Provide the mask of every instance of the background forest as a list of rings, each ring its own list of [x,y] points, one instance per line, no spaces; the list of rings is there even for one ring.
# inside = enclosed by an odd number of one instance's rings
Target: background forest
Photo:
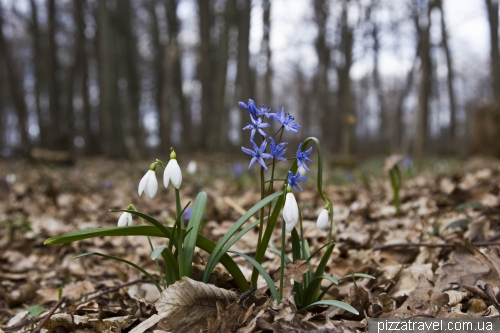
[[[137,158],[167,150],[172,144],[184,151],[225,152],[240,150],[243,141],[241,128],[247,124],[246,113],[239,110],[237,102],[254,98],[257,104],[284,108],[296,117],[306,134],[318,136],[329,153],[356,156],[385,155],[388,151],[416,155],[463,155],[480,151],[498,143],[496,131],[500,110],[492,103],[500,101],[499,5],[497,0],[335,0],[119,0],[2,0],[0,5],[0,144],[2,157],[26,154],[34,147],[67,152],[74,157],[100,154],[112,158]],[[489,153],[498,154],[498,148],[487,148]]]

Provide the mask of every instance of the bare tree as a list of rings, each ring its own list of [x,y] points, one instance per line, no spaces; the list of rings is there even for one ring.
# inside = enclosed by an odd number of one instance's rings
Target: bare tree
[[[264,62],[266,70],[264,76],[263,89],[261,101],[268,104],[271,104],[272,93],[272,89],[271,82],[272,78],[271,55],[270,40],[271,22],[270,18],[271,8],[271,4],[270,0],[263,0],[262,4],[263,10],[263,37],[262,39],[260,55]]]
[[[202,88],[201,105],[201,117],[203,126],[200,131],[202,136],[199,143],[202,148],[206,149],[210,149],[208,139],[211,128],[206,125],[211,123],[212,101],[211,81],[212,79],[211,56],[210,39],[210,31],[212,18],[212,14],[209,1],[202,0],[198,0],[199,20],[199,35],[200,37],[198,73]]]
[[[436,6],[439,10],[441,15],[441,30],[442,46],[444,50],[448,69],[447,74],[448,95],[450,111],[450,123],[449,127],[450,143],[450,147],[449,147],[452,152],[456,152],[457,147],[456,128],[456,122],[457,112],[455,92],[454,81],[455,83],[453,64],[451,52],[448,43],[448,35],[444,13],[442,0],[436,0]]]
[[[57,58],[57,54],[56,31],[57,27],[56,14],[57,9],[55,0],[47,0],[47,10],[48,14],[47,25],[47,37],[48,41],[47,45],[46,74],[49,98],[50,121],[51,127],[51,148],[61,149],[60,133],[61,127],[61,120],[60,103],[59,99],[60,95],[60,86],[58,78],[59,72],[59,66]]]
[[[420,8],[422,15],[419,15],[416,25],[419,33],[420,46],[419,51],[419,55],[421,66],[420,71],[421,71],[418,94],[418,109],[416,115],[416,130],[414,142],[414,152],[417,159],[422,159],[425,153],[428,136],[429,105],[432,83],[432,64],[430,54],[430,37],[431,15],[432,5],[427,3],[427,6]]]
[[[498,0],[485,0],[487,11],[489,25],[490,31],[490,55],[491,75],[493,94],[494,98],[496,102],[500,102],[500,67],[499,44],[499,5]]]
[[[5,37],[3,31],[3,12],[0,5],[0,54],[3,58],[6,70],[7,71],[8,85],[12,101],[16,110],[18,119],[18,128],[21,138],[21,145],[23,149],[29,149],[30,145],[30,142],[27,129],[27,107],[24,98],[24,89],[22,83],[22,74],[17,70],[17,66],[13,59],[10,46]]]

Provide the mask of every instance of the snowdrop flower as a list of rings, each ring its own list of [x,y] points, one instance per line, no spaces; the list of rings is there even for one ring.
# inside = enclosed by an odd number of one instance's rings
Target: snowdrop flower
[[[323,230],[329,227],[329,216],[328,205],[325,205],[324,209],[321,211],[318,217],[317,222],[317,228]]]
[[[123,212],[118,221],[118,225],[119,227],[126,226],[131,226],[132,224],[132,214],[127,212]]]
[[[299,166],[297,170],[297,172],[302,176],[306,176],[304,175],[308,172],[307,171],[303,166]]]
[[[282,214],[284,219],[286,223],[286,232],[289,233],[292,231],[299,218],[299,212],[297,203],[295,198],[292,192],[290,185],[287,185],[287,192],[284,206]]]
[[[196,173],[197,169],[197,165],[196,161],[192,160],[188,163],[188,164],[186,169],[189,174],[193,174]]]
[[[171,148],[170,160],[167,165],[165,169],[164,176],[163,181],[164,179],[164,186],[167,188],[170,181],[172,183],[174,187],[178,189],[181,185],[182,181],[182,175],[181,170],[178,164],[175,151]]]
[[[156,195],[158,187],[158,184],[155,173],[156,166],[156,162],[151,164],[150,169],[143,177],[140,182],[139,185],[138,189],[138,193],[140,196],[144,192],[146,196],[152,199]]]

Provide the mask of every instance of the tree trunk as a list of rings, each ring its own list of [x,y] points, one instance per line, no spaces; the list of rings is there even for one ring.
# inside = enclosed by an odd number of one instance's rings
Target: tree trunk
[[[348,16],[348,2],[342,2],[341,27],[341,31],[340,52],[342,53],[343,59],[342,63],[337,67],[338,83],[338,90],[337,95],[338,106],[337,108],[342,115],[341,120],[342,127],[341,132],[340,152],[344,155],[351,155],[353,151],[353,147],[355,116],[352,111],[351,102],[351,86],[350,71],[352,64],[353,31],[351,27],[349,27],[347,18]]]
[[[271,23],[270,18],[271,8],[271,4],[270,0],[263,0],[262,6],[263,8],[263,37],[261,47],[261,57],[265,59],[265,64],[266,72],[265,70],[262,99],[262,103],[267,105],[272,104],[272,88],[271,83],[272,77],[271,56],[270,39]]]
[[[448,95],[450,111],[450,116],[449,135],[450,143],[449,148],[451,152],[456,153],[457,149],[456,126],[456,113],[457,115],[456,101],[454,85],[454,73],[451,52],[448,43],[448,35],[443,7],[442,0],[437,0],[436,5],[440,11],[441,15],[441,23],[442,45],[445,52],[446,59],[447,65],[447,75]]]
[[[179,19],[177,16],[177,10],[178,0],[167,0],[166,5],[167,20],[169,41],[167,47],[167,55],[166,60],[168,65],[169,81],[167,84],[168,88],[168,100],[171,107],[175,106],[180,116],[182,127],[181,141],[183,150],[187,152],[192,148],[192,127],[190,110],[186,106],[186,100],[183,92],[182,85],[183,85],[181,63],[181,49],[178,40],[178,36],[180,28]]]
[[[116,42],[111,25],[110,14],[106,0],[98,0],[98,44],[99,50],[98,54],[99,68],[100,104],[99,103],[100,117],[100,130],[102,139],[101,141],[105,155],[112,158],[125,157],[125,151],[123,143],[122,128],[122,122],[117,105],[117,82],[116,77],[117,66],[114,55]]]
[[[330,100],[328,84],[328,71],[330,67],[330,50],[326,43],[327,18],[327,13],[324,9],[328,2],[325,0],[314,1],[315,22],[317,26],[318,32],[315,43],[316,51],[318,59],[318,65],[315,76],[315,96],[322,132],[322,143],[324,146],[326,151],[332,152],[335,147],[335,138],[333,134],[334,122],[334,117],[331,106],[329,102]]]
[[[207,150],[211,148],[209,141],[209,137],[211,129],[212,96],[212,91],[211,87],[212,81],[210,37],[210,21],[211,13],[209,1],[203,0],[198,0],[199,16],[200,56],[199,67],[199,76],[202,86],[201,109],[201,129],[200,127],[201,137],[199,143],[202,149]]]
[[[99,153],[98,141],[92,132],[91,127],[91,114],[92,114],[89,95],[88,78],[88,72],[89,68],[88,63],[88,58],[86,48],[86,44],[84,12],[84,7],[87,3],[86,0],[74,1],[74,14],[76,26],[76,60],[77,72],[79,76],[80,86],[80,96],[82,100],[83,136],[85,143],[84,150],[86,155],[94,155]]]
[[[15,107],[18,119],[18,129],[21,139],[21,147],[22,153],[28,153],[30,146],[30,142],[27,129],[27,115],[28,117],[27,107],[24,98],[24,90],[22,82],[22,75],[19,74],[10,52],[10,47],[3,33],[3,13],[0,5],[0,55],[3,57],[7,73],[8,83],[10,90],[11,99]]]
[[[59,72],[59,68],[57,58],[57,45],[55,37],[56,33],[56,4],[55,0],[47,0],[48,9],[47,7],[48,15],[48,27],[47,36],[48,38],[46,74],[49,98],[49,102],[51,135],[51,148],[56,149],[65,149],[62,145],[60,134],[61,134],[61,119],[63,118],[60,111],[60,103],[59,99],[60,95],[58,78]]]
[[[35,0],[30,0],[31,14],[30,31],[32,36],[33,48],[33,55],[32,60],[34,67],[34,91],[36,114],[37,114],[39,130],[39,143],[41,147],[46,148],[48,143],[48,136],[49,134],[47,126],[47,117],[45,116],[40,103],[40,96],[42,91],[43,75],[43,67],[44,65],[40,31],[38,19],[38,9]]]
[[[490,32],[490,53],[491,75],[493,94],[494,98],[496,102],[500,102],[500,68],[499,45],[499,5],[498,0],[485,0],[486,4],[489,24]]]
[[[431,22],[430,18],[431,6],[432,5],[428,4],[424,14],[425,15],[424,20],[418,20],[418,26],[420,37],[420,45],[419,54],[421,65],[421,71],[418,96],[418,106],[416,124],[416,130],[414,144],[414,152],[417,160],[422,160],[425,154],[428,135],[429,104],[432,81],[432,66],[430,54],[430,28]]]

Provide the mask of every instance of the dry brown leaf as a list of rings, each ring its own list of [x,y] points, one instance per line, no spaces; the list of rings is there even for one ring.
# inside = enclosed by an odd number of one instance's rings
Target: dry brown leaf
[[[206,319],[217,310],[217,300],[226,306],[236,301],[238,297],[234,292],[197,281],[185,277],[166,289],[161,293],[160,298],[155,304],[159,314],[167,326],[175,332],[196,332],[207,327]]]

